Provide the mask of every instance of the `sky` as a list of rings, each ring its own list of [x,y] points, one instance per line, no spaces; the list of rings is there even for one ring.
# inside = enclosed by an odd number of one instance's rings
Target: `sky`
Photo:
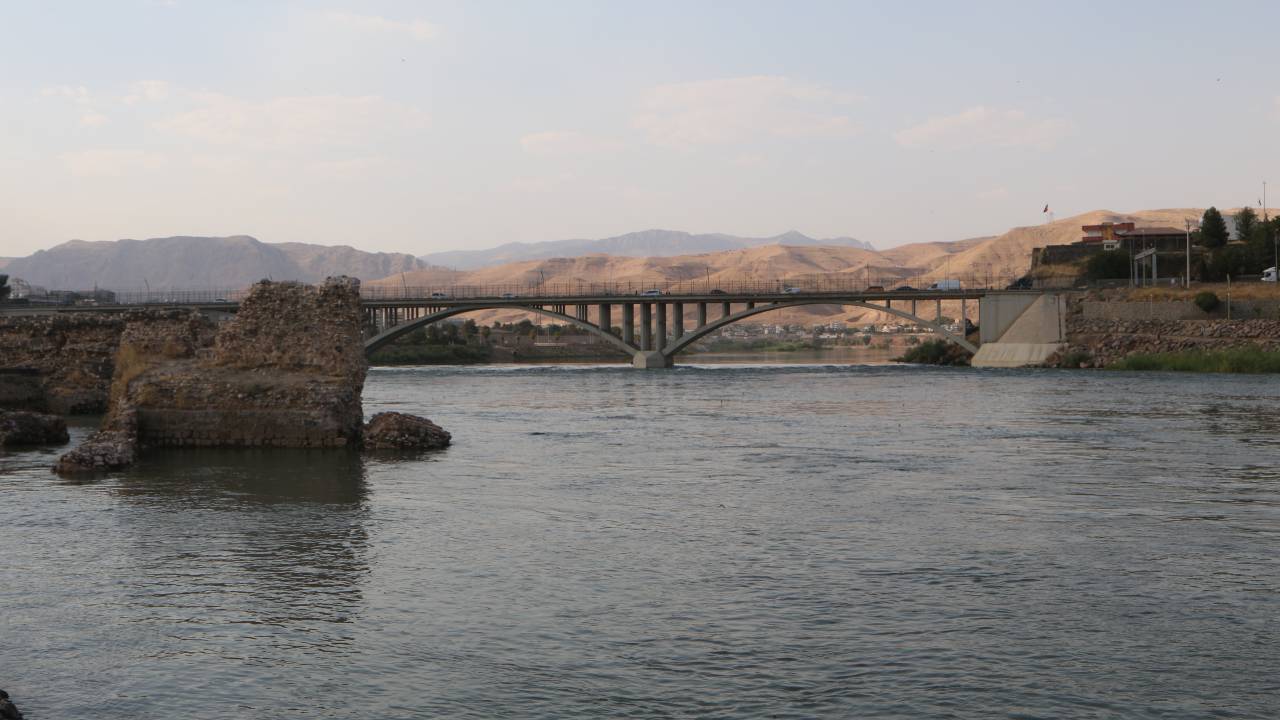
[[[267,242],[306,242],[418,254],[526,241],[603,237],[651,228],[766,236],[794,229],[815,237],[853,236],[883,248],[910,242],[960,239],[1043,222],[1046,203],[1058,218],[1085,211],[1255,204],[1280,151],[1280,85],[1275,84],[1280,2],[689,2],[476,2],[201,0],[0,1],[0,256],[19,256],[66,241],[246,233]]]

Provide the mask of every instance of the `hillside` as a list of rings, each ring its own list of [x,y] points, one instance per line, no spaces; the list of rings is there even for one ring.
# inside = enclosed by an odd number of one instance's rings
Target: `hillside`
[[[424,262],[460,270],[469,270],[515,262],[597,254],[633,257],[662,257],[741,249],[766,245],[822,245],[874,249],[869,243],[849,237],[814,239],[795,231],[762,238],[742,237],[724,234],[694,234],[678,231],[654,229],[595,240],[578,239],[532,243],[511,243],[485,250],[440,252],[422,256]]]
[[[84,289],[98,287],[115,289],[241,287],[263,278],[317,282],[328,276],[345,274],[363,278],[380,278],[399,272],[426,268],[426,264],[407,254],[366,252],[343,246],[331,247],[298,243],[268,244],[248,236],[216,237],[180,237],[99,242],[70,241],[27,257],[10,260],[5,271],[32,284],[52,289]]]
[[[1028,272],[1033,247],[1074,242],[1081,237],[1081,225],[1131,221],[1143,226],[1182,226],[1185,218],[1200,218],[1201,209],[1165,209],[1126,213],[1098,210],[1040,225],[1013,228],[1004,234],[949,242],[912,243],[880,252],[850,247],[790,245],[777,244],[715,252],[664,257],[621,257],[601,254],[514,262],[465,272],[418,271],[370,282],[375,286],[445,287],[456,285],[535,287],[540,284],[616,283],[648,288],[688,283],[716,285],[742,281],[791,280],[798,282],[818,276],[850,279],[855,284],[909,284],[919,288],[944,278],[1001,287]],[[767,315],[760,320],[770,322],[868,322],[881,316],[870,310],[832,306],[815,306]],[[481,321],[520,317],[510,312],[491,311],[474,316]],[[944,302],[943,313],[955,315],[959,306]]]

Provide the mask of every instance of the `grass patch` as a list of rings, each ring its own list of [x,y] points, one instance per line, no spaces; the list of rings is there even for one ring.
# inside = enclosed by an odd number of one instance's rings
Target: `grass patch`
[[[895,362],[918,364],[957,366],[969,366],[972,355],[968,351],[956,344],[940,339],[932,339],[910,348],[900,357],[894,358]]]
[[[1280,352],[1264,350],[1256,345],[1216,350],[1192,350],[1163,353],[1134,354],[1109,365],[1109,369],[1139,371],[1157,371],[1258,374],[1269,373],[1280,373]]]

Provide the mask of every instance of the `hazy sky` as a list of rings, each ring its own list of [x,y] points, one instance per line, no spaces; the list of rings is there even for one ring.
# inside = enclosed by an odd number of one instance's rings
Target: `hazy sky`
[[[22,255],[69,239],[248,234],[269,242],[304,241],[416,253],[525,241],[604,236],[651,227],[766,236],[793,228],[814,236],[851,235],[886,247],[912,241],[957,239],[1040,222],[1045,202],[1057,213],[1253,203],[1276,165],[1279,134],[1280,3],[1070,2],[541,2],[275,2],[244,0],[128,0],[75,2],[0,0],[0,255]]]

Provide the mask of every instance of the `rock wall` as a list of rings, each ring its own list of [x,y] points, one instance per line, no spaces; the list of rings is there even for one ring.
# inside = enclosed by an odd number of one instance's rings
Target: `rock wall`
[[[197,322],[212,328],[211,323],[192,311],[150,309],[118,314],[90,313],[61,313],[46,315],[0,316],[0,367],[14,372],[0,373],[0,407],[46,411],[58,414],[102,414],[109,406],[109,392],[121,339],[127,329],[161,338],[173,335],[174,329]]]
[[[1088,309],[1088,301],[1070,305],[1067,317],[1067,331],[1068,347],[1050,364],[1062,364],[1065,360],[1075,365],[1083,361],[1087,366],[1104,367],[1132,354],[1172,352],[1196,349],[1221,349],[1244,346],[1257,346],[1270,350],[1280,350],[1280,319],[1107,319],[1111,313],[1099,312],[1097,308]],[[1125,317],[1130,310],[1117,310],[1114,317]],[[1108,305],[1139,305],[1143,304],[1115,302]]]
[[[1191,301],[1122,301],[1086,300],[1081,302],[1081,314],[1084,319],[1095,320],[1133,321],[1142,320],[1194,320],[1225,319],[1227,315],[1226,303],[1223,297],[1223,304],[1212,313],[1206,313]],[[1265,300],[1231,300],[1231,319],[1271,319],[1280,318],[1280,302]]]

